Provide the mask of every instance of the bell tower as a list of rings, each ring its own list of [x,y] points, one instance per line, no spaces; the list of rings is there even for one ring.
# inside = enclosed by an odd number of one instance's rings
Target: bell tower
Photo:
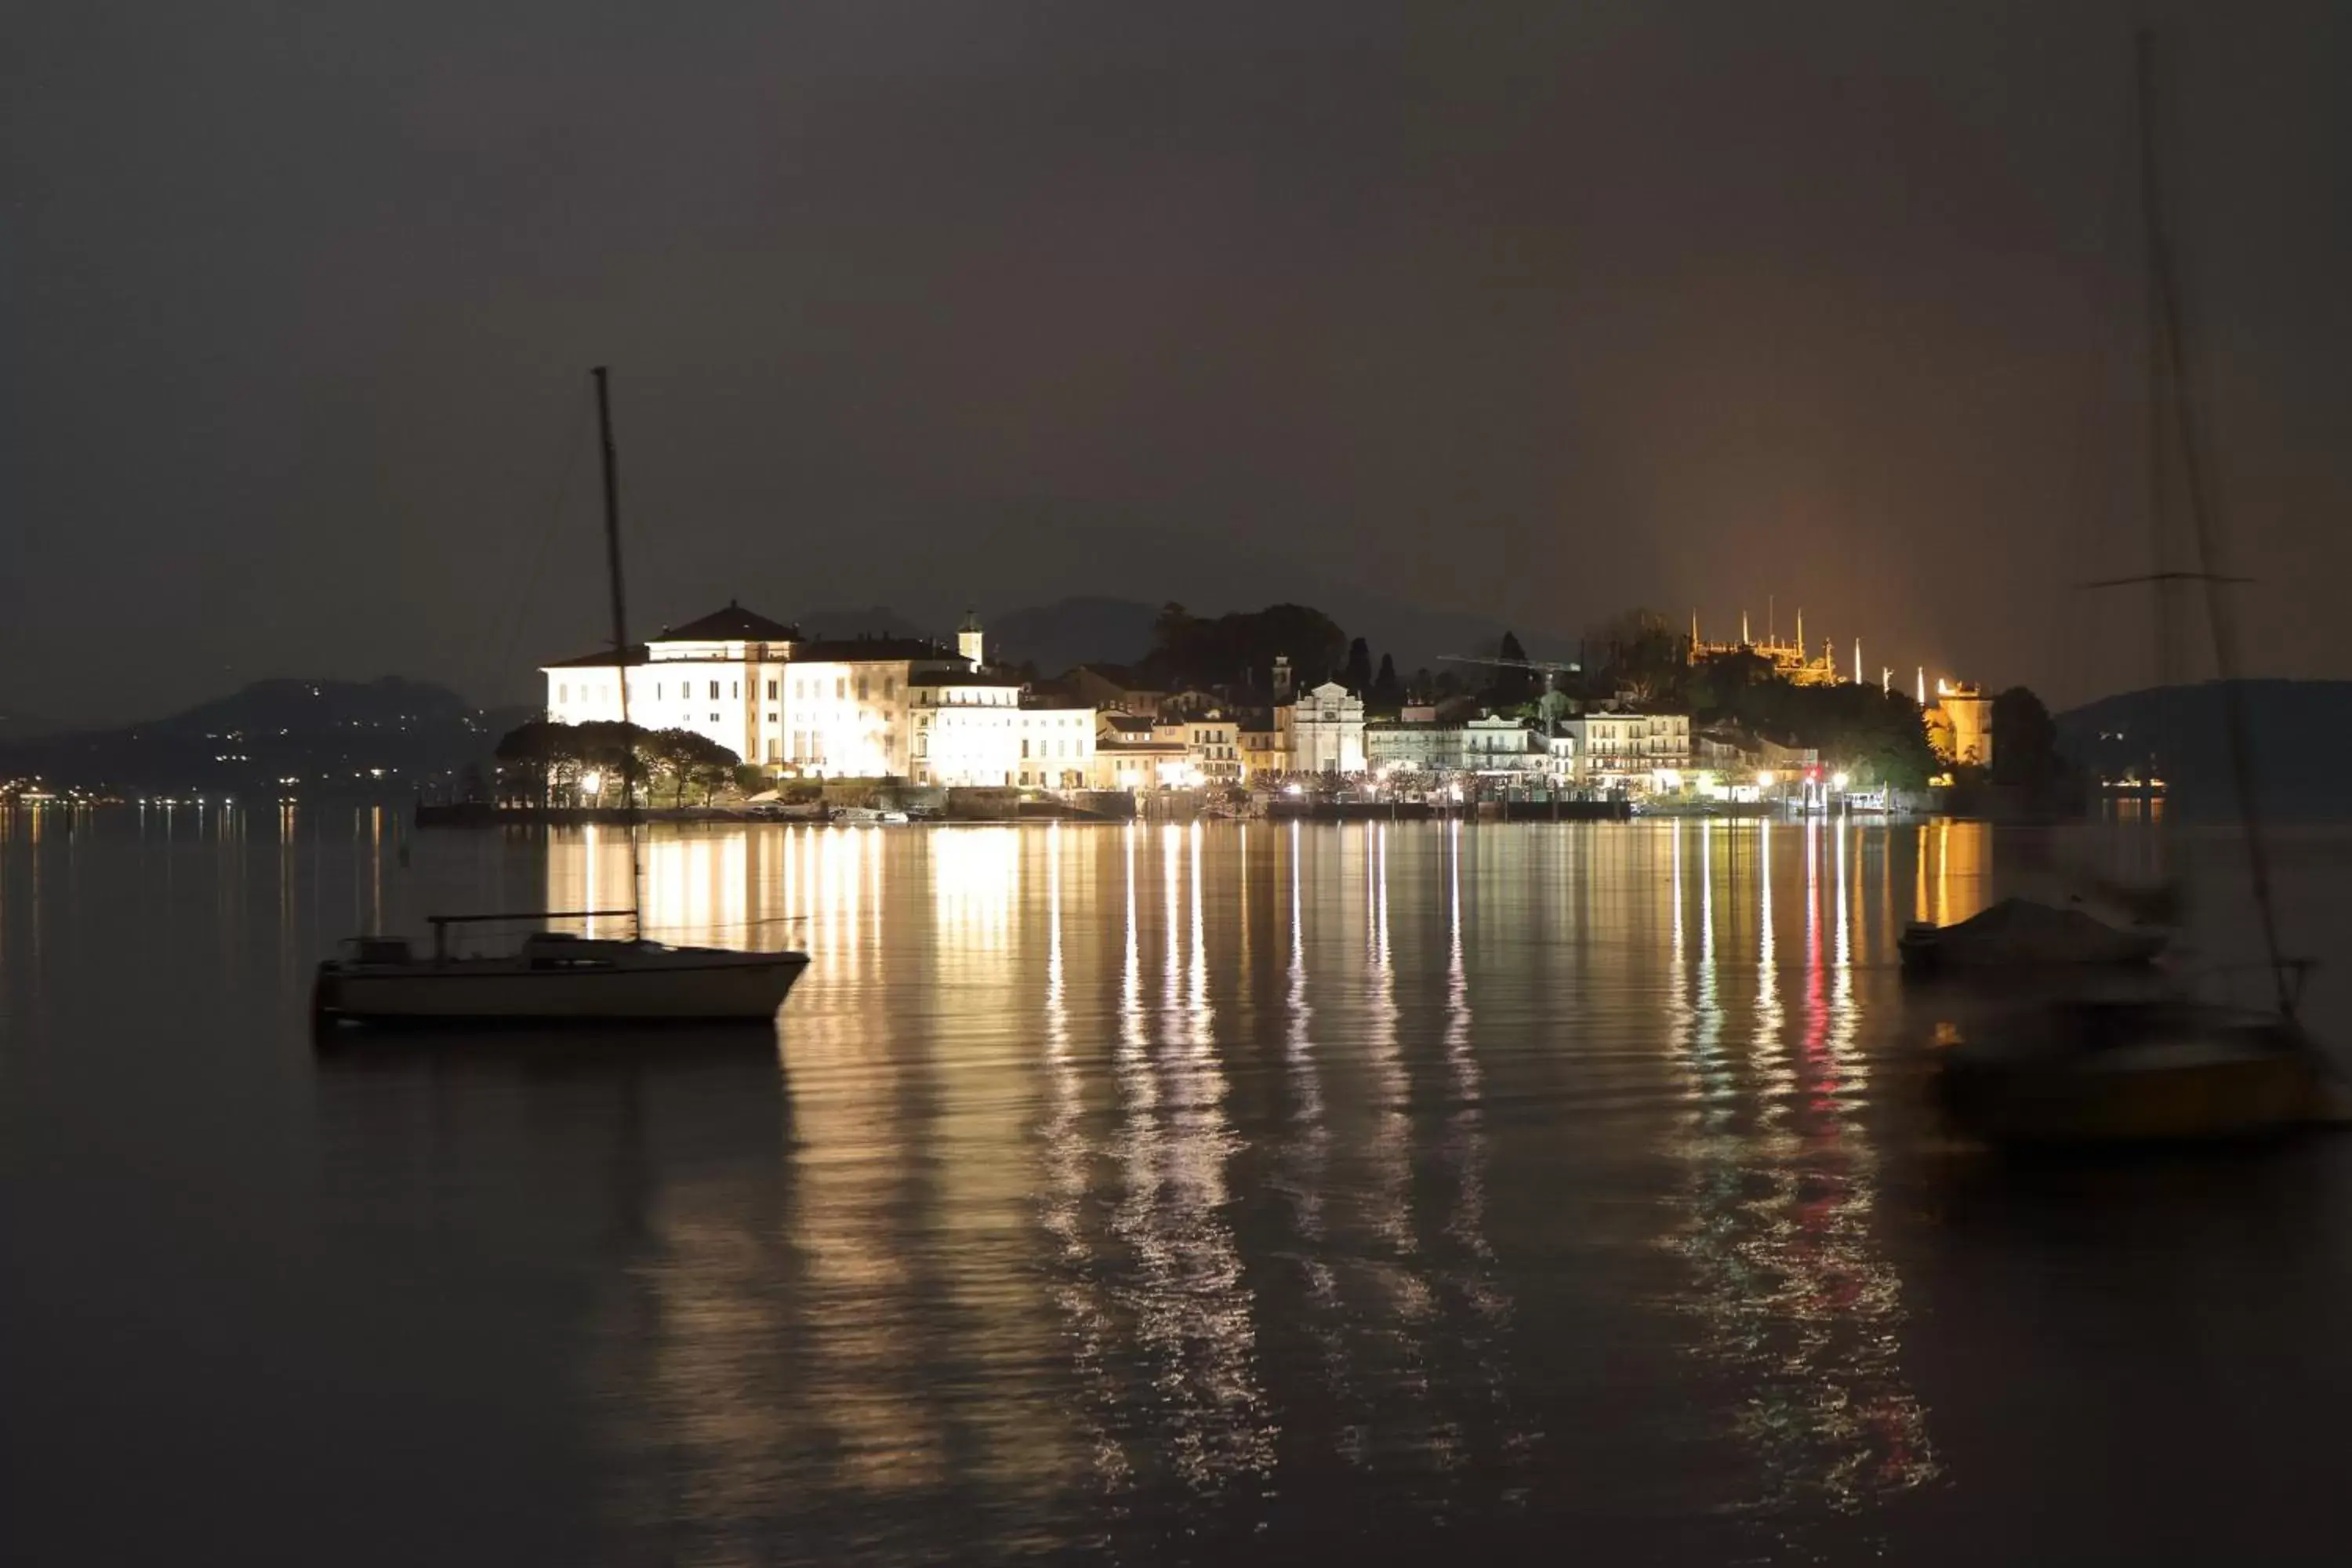
[[[969,609],[959,627],[957,637],[959,653],[977,669],[984,664],[984,633],[975,612]]]

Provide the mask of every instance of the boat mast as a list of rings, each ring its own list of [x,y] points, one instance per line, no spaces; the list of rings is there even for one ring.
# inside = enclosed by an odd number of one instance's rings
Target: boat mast
[[[2292,1017],[2295,1003],[2280,942],[2266,839],[2254,786],[2249,717],[2240,684],[2237,633],[2219,559],[2219,531],[2196,402],[2193,344],[2182,303],[2162,195],[2155,124],[2160,84],[2153,32],[2144,27],[2136,34],[2143,205],[2158,341],[2151,344],[2151,375],[2160,382],[2168,364],[2171,416],[2179,446],[2187,502],[2199,558],[2196,577],[2201,579],[2220,685],[2233,782],[2243,820],[2254,896],[2280,1013]]]
[[[635,803],[635,753],[630,714],[625,595],[617,500],[616,459],[611,423],[608,369],[600,365],[593,369],[599,422],[604,521],[613,634],[623,730],[623,763],[624,824],[629,844],[632,936],[641,936],[642,929]]]

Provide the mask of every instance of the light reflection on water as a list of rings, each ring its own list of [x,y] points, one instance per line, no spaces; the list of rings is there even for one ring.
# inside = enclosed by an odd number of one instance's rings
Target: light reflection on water
[[[1741,1391],[1735,1429],[1758,1462],[1751,1484],[1728,1500],[1734,1506],[1784,1516],[1811,1499],[1846,1513],[1931,1479],[1938,1472],[1925,1409],[1903,1375],[1903,1283],[1874,1238],[1878,1154],[1863,1112],[1869,1069],[1853,1048],[1858,1025],[1846,870],[1850,845],[1861,829],[1811,823],[1794,834],[1704,823],[1674,828],[1674,903],[1685,907],[1682,842],[1686,831],[1700,837],[1700,964],[1688,977],[1689,1003],[1674,1010],[1678,1031],[1690,1040],[1688,1081],[1698,1106],[1669,1150],[1688,1164],[1687,1216],[1668,1240],[1695,1268],[1699,1286],[1687,1305],[1703,1327],[1695,1349],[1732,1373]],[[1715,1041],[1722,973],[1715,961],[1717,838],[1737,857],[1751,839],[1758,868],[1754,1024],[1745,1066],[1719,1059]],[[1772,867],[1776,847],[1801,854],[1801,928],[1794,1037],[1783,1001]],[[1681,969],[1685,945],[1676,923],[1674,964]]]
[[[1923,1523],[1964,1475],[1952,1411],[1979,1398],[1951,1366],[1974,1300],[1946,1297],[1940,1383],[1921,1299],[1947,1252],[1920,1215],[1919,1070],[1890,947],[1906,919],[1969,913],[1993,894],[1990,830],[1693,821],[1588,826],[1377,824],[661,830],[642,845],[646,927],[667,939],[812,952],[777,1033],[730,1056],[651,1047],[593,1060],[367,1048],[312,1058],[298,1029],[308,963],[356,922],[411,930],[428,909],[623,906],[630,856],[615,833],[405,837],[392,816],[284,812],[255,825],[158,812],[130,834],[0,831],[0,1187],[5,1290],[58,1291],[40,1359],[10,1362],[11,1402],[65,1431],[95,1369],[156,1386],[149,1427],[225,1518],[354,1507],[344,1473],[405,1488],[422,1530],[507,1529],[509,1560],[596,1556],[545,1521],[577,1519],[663,1560],[923,1559],[1092,1546],[1138,1560],[1553,1543],[1562,1523],[1637,1557],[1702,1562],[1941,1539]],[[160,1252],[201,1289],[202,1324],[123,1340],[82,1299],[156,1295],[131,1260]],[[152,1201],[49,1211],[111,1143],[189,1194],[158,1227]],[[182,1003],[170,1052],[154,1056],[113,965],[121,910],[152,934],[146,961]],[[436,1503],[498,1457],[529,1456],[498,1527]],[[242,1346],[285,1374],[219,1384],[188,1339]],[[10,1462],[69,1491],[79,1449],[58,1438]],[[365,1460],[328,1469],[292,1435],[326,1426]],[[259,1461],[206,1464],[220,1410]],[[283,1191],[299,1228],[280,1235],[249,1195]]]
[[[1488,856],[1475,827],[1259,828],[1257,889],[1274,903],[1278,989],[1261,997],[1244,981],[1252,852],[1244,830],[1175,825],[883,832],[801,828],[656,837],[645,847],[646,924],[674,940],[804,944],[819,961],[785,1017],[793,1105],[795,1405],[753,1442],[825,1454],[824,1491],[849,1509],[986,1488],[994,1510],[1047,1517],[1097,1496],[1109,1531],[1184,1497],[1231,1514],[1262,1510],[1286,1472],[1430,1477],[1426,1508],[1449,1506],[1444,1476],[1484,1465],[1488,1507],[1526,1501],[1543,1443],[1513,1382],[1514,1293],[1486,1222],[1491,1162],[1475,995],[1496,985],[1518,1016],[1550,986],[1541,971],[1482,964],[1473,931],[1483,885],[1500,897],[1488,928],[1573,931],[1570,907],[1635,945],[1643,875],[1666,850],[1666,1046],[1681,1083],[1669,1150],[1691,1173],[1668,1247],[1687,1261],[1693,1352],[1725,1377],[1723,1427],[1752,1455],[1751,1479],[1714,1500],[1736,1509],[1858,1508],[1936,1473],[1922,1407],[1901,1378],[1901,1285],[1873,1243],[1873,1150],[1860,1113],[1847,829],[1692,822],[1591,842],[1555,839],[1551,860]],[[625,859],[588,833],[548,859],[549,901],[625,900]],[[987,1391],[927,1388],[908,1373],[946,1356]],[[1921,850],[1948,910],[1954,848],[1942,830]],[[1233,1186],[1239,1164],[1279,1200],[1269,1212]],[[1236,1071],[1252,1086],[1245,1127],[1234,1121]],[[984,1414],[1014,1384],[1019,1424]],[[1640,1099],[1639,1079],[1594,1089]]]

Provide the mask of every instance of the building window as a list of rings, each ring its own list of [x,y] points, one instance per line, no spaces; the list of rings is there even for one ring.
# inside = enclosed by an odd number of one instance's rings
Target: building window
[[[896,690],[896,685],[895,677],[886,676],[883,680],[883,696],[887,699],[895,696]]]
[[[856,693],[860,701],[866,700],[869,696],[868,682],[868,678],[861,672],[856,679]]]
[[[740,698],[740,681],[730,681],[730,699]]]
[[[709,716],[709,722],[714,725],[719,724],[721,721],[720,715],[716,712],[712,712]]]
[[[719,699],[719,685],[718,681],[712,680],[708,683],[709,687],[709,699],[713,701]]]
[[[560,683],[558,690],[558,698],[559,703],[569,703],[569,683]]]
[[[1025,737],[1021,742],[1021,755],[1025,760],[1031,755],[1030,741]]]
[[[767,699],[772,701],[777,700],[779,696],[779,681],[771,678],[766,684],[766,691]]]
[[[847,684],[845,677],[836,677],[835,697],[836,701],[845,700]]]

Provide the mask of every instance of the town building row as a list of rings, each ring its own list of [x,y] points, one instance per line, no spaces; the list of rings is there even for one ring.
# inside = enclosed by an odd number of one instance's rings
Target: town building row
[[[901,637],[803,638],[796,628],[732,605],[632,647],[624,660],[602,652],[543,666],[548,718],[568,723],[620,719],[625,681],[630,719],[645,728],[690,730],[782,779],[890,776],[920,785],[1147,792],[1172,788],[1265,788],[1309,779],[1413,790],[1443,784],[1541,787],[1595,797],[1685,790],[1695,773],[1744,774],[1759,760],[1755,747],[1695,737],[1687,715],[1615,710],[1569,715],[1544,726],[1491,712],[1441,719],[1434,708],[1409,707],[1399,720],[1368,720],[1361,696],[1333,681],[1293,693],[1286,661],[1273,670],[1276,702],[1251,713],[1224,712],[1213,694],[1143,691],[1113,667],[1081,667],[1062,682],[1069,696],[1045,696],[987,663],[984,629],[968,616],[953,646]]]

